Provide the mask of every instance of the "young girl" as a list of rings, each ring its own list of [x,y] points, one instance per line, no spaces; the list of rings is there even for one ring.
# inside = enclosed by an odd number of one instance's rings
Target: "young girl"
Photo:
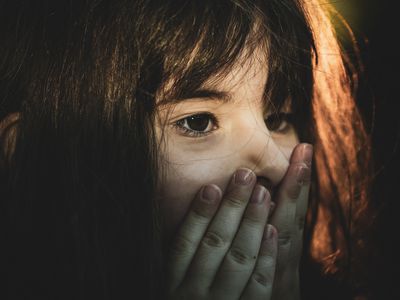
[[[8,299],[32,298],[67,299],[349,299],[365,295],[364,260],[369,215],[370,141],[353,98],[353,90],[357,82],[355,68],[341,49],[331,20],[341,20],[326,2],[316,0],[122,1],[26,1],[3,1],[1,22],[1,97],[3,104],[1,119],[1,208],[8,254],[3,261],[8,275]]]

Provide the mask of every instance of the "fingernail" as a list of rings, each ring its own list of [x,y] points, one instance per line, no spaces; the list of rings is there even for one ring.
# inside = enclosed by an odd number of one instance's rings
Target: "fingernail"
[[[311,166],[313,153],[313,145],[309,144],[305,144],[303,147],[302,156],[305,163],[309,166]]]
[[[302,185],[310,180],[311,173],[310,168],[303,166],[299,166],[297,170],[297,176],[296,174],[297,182]]]
[[[259,204],[263,203],[266,197],[266,194],[267,192],[266,188],[260,185],[257,185],[254,189],[251,197],[250,202],[255,204]]]
[[[218,200],[219,195],[219,191],[212,185],[208,185],[204,187],[202,191],[202,200],[211,204]]]
[[[241,185],[245,185],[249,184],[252,180],[254,176],[252,171],[248,169],[240,169],[235,172],[234,179],[235,183]]]

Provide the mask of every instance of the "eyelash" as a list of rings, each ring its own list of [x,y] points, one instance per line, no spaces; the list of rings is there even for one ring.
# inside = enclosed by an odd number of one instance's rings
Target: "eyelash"
[[[179,131],[183,132],[183,135],[196,138],[206,136],[213,132],[216,129],[206,132],[197,131],[184,127],[185,120],[187,120],[190,118],[201,116],[206,116],[210,118],[217,128],[218,130],[219,124],[219,123],[217,119],[213,114],[207,113],[197,113],[199,114],[192,115],[179,120],[172,125]]]
[[[197,113],[199,114],[192,115],[179,120],[172,124],[174,128],[183,133],[183,135],[196,138],[206,136],[210,134],[219,128],[219,124],[217,118],[213,114],[209,113]],[[197,131],[184,127],[185,121],[190,118],[197,117],[200,116],[207,116],[215,125],[213,126],[218,128],[205,132]],[[272,114],[267,117],[266,122],[270,118],[276,118],[280,125],[284,120],[287,124],[283,129],[277,130],[270,130],[283,134],[289,130],[290,125],[293,125],[293,113],[289,113],[279,112],[281,113]],[[210,123],[208,121],[207,125]]]
[[[268,119],[275,118],[279,121],[279,125],[278,128],[280,128],[280,123],[281,125],[282,121],[286,122],[286,127],[285,125],[283,129],[277,130],[269,129],[272,131],[282,134],[286,133],[290,128],[290,127],[294,125],[294,113],[279,112],[279,113],[272,114],[266,117],[268,118],[264,121],[267,121]]]

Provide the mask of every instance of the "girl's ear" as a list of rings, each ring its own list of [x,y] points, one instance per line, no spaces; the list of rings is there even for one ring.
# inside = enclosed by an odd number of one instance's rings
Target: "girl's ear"
[[[0,122],[0,148],[3,152],[6,159],[9,161],[14,151],[16,141],[18,125],[20,118],[20,112],[15,112],[8,115],[2,120]]]

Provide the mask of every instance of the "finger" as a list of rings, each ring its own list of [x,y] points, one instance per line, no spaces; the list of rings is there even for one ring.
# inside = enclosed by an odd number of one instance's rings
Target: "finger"
[[[169,289],[174,290],[182,281],[199,244],[210,222],[218,208],[222,193],[217,185],[212,184],[203,187],[197,194],[185,219],[171,245],[168,270]]]
[[[290,162],[287,172],[281,183],[275,199],[276,206],[270,222],[277,228],[279,235],[279,240],[286,238],[290,233],[293,227],[294,221],[301,215],[305,215],[307,208],[307,200],[309,200],[299,196],[304,196],[305,192],[301,190],[307,190],[309,187],[311,170],[309,166],[310,162],[303,159],[304,155],[308,157],[309,155],[309,147],[303,147],[309,144],[301,144],[296,147],[292,156]],[[298,206],[300,210],[296,210]]]
[[[277,195],[276,200],[277,205],[271,219],[271,223],[277,228],[279,236],[278,239],[279,256],[289,252],[294,232],[294,230],[300,226],[298,223],[299,221],[303,225],[305,216],[299,213],[304,211],[303,207],[298,210],[298,206],[305,206],[306,199],[300,199],[299,196],[305,193],[300,191],[308,188],[310,184],[304,184],[301,176],[306,176],[310,172],[307,166],[303,163],[298,163],[294,164],[291,164],[288,169],[287,176],[282,183],[281,187]]]
[[[297,225],[295,229],[300,230],[298,231],[303,232],[306,216],[307,213],[309,196],[311,183],[311,170],[312,169],[308,168],[307,169],[303,169],[301,170],[302,174],[299,175],[300,180],[303,180],[297,201],[296,213],[295,220],[295,225]]]
[[[301,174],[297,174],[298,178],[297,179],[299,185],[301,186],[299,194],[297,198],[296,218],[295,222],[298,229],[302,232],[304,228],[304,225],[308,206],[309,194],[311,182],[311,172],[313,152],[313,146],[310,144],[304,144],[300,155],[298,157],[298,151],[295,156],[292,157],[291,162],[296,163],[294,164],[301,162],[307,165],[307,168],[301,168],[300,173]]]
[[[301,144],[296,147],[291,159],[289,167],[285,176],[281,184],[275,200],[277,204],[274,213],[271,218],[271,223],[277,228],[278,234],[278,270],[282,269],[279,265],[286,264],[295,263],[300,254],[291,255],[290,251],[292,246],[296,252],[300,252],[301,244],[297,244],[302,238],[302,230],[308,205],[308,197],[310,184],[311,168],[312,146],[307,144]]]
[[[276,266],[277,252],[277,230],[269,223],[265,228],[263,237],[257,261],[253,272],[242,295],[241,299],[244,300],[251,299],[251,300],[255,299],[266,300],[271,298]]]
[[[299,251],[295,251],[290,254],[293,258],[295,264],[299,265],[298,264],[301,258],[301,251],[303,244],[303,235],[307,214],[308,205],[311,182],[311,170],[309,169],[299,176],[304,180],[302,188],[300,189],[300,193],[298,198],[297,203],[295,218],[294,224],[295,228],[293,228],[293,241]]]
[[[270,203],[270,195],[266,188],[260,185],[256,185],[254,189],[249,203],[243,216],[242,221],[230,248],[226,254],[214,280],[211,289],[211,293],[219,298],[218,295],[225,296],[232,295],[232,298],[241,294],[246,285],[248,279],[252,273],[257,260],[264,231],[269,211]]]
[[[229,248],[236,233],[255,184],[256,178],[255,174],[250,169],[242,168],[236,171],[230,183],[226,193],[221,202],[220,208],[213,219],[202,240],[190,266],[187,275],[184,280],[187,284],[191,284],[200,288],[205,287],[209,288],[225,255]]]

